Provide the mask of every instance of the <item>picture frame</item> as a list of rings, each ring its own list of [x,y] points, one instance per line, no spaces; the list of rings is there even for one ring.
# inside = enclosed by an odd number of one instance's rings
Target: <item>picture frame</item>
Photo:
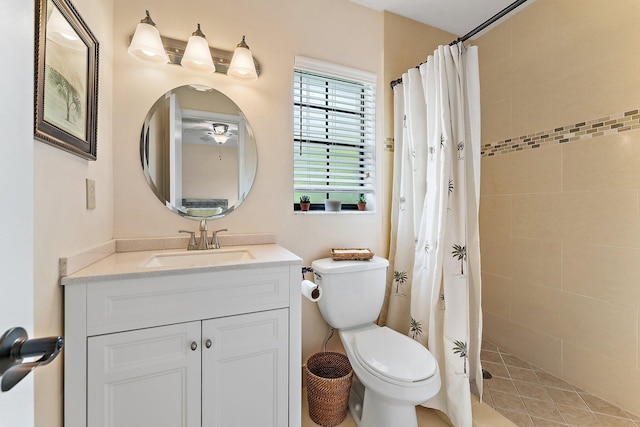
[[[89,160],[97,160],[98,73],[99,43],[87,25],[69,0],[36,0],[35,42],[34,138]]]

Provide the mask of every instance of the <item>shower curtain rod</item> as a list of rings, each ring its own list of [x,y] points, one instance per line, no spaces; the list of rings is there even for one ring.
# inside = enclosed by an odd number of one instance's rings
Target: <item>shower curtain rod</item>
[[[462,43],[488,27],[521,5],[528,0],[517,0],[487,20],[470,31],[466,34],[449,43],[449,46],[452,46],[458,43]],[[400,78],[390,82],[391,87],[392,89],[398,84],[402,83],[402,78]],[[415,67],[418,68],[421,64]]]

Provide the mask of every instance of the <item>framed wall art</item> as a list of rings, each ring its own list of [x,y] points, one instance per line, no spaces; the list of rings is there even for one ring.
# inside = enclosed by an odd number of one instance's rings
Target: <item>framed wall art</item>
[[[95,160],[97,153],[98,52],[99,43],[69,0],[36,0],[35,63],[35,114],[34,135],[36,139],[90,160]]]

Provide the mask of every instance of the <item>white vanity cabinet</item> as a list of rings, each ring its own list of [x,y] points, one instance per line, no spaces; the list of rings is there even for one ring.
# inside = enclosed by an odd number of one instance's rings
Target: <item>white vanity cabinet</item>
[[[108,277],[64,278],[65,298],[65,427],[72,427],[300,427],[300,261],[278,265],[268,264],[183,270],[170,270],[145,274],[124,274]]]
[[[88,338],[87,389],[88,421],[89,426],[149,426],[194,427],[267,426],[287,425],[288,370],[288,309],[280,309],[261,312],[110,334]]]

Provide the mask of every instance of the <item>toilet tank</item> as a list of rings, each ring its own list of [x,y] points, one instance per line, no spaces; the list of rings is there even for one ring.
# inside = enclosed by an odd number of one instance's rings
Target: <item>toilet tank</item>
[[[366,324],[374,321],[378,318],[384,299],[386,284],[386,272],[389,264],[386,259],[375,256],[367,261],[356,261],[344,260],[336,261],[331,258],[320,259],[313,262],[312,267],[314,271],[314,281],[322,290],[322,298],[317,302],[324,320],[331,326],[338,329],[349,328]]]

